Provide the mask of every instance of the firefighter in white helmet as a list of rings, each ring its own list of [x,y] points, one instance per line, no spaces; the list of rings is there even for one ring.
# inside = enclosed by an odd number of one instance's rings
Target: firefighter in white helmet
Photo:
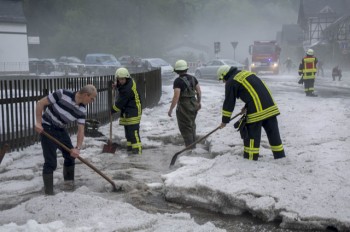
[[[318,61],[316,57],[314,55],[314,50],[309,48],[306,52],[306,56],[303,58],[301,63],[299,66],[299,70],[298,72],[301,77],[299,83],[304,84],[304,89],[306,96],[313,97],[317,97],[317,96],[314,92],[314,84],[317,71],[317,67],[316,66]]]
[[[142,112],[142,108],[141,103],[140,96],[137,90],[135,81],[131,77],[127,69],[125,68],[120,68],[116,70],[115,76],[117,83],[115,86],[117,87],[119,93],[117,98],[112,108],[112,113],[120,112],[119,124],[124,126],[125,134],[127,142],[127,150],[128,154],[142,154],[142,148],[141,139],[139,133],[140,123]]]
[[[187,147],[196,141],[196,125],[195,121],[197,114],[201,107],[201,91],[200,86],[197,79],[193,76],[187,73],[188,67],[186,60],[179,60],[175,63],[174,72],[179,75],[174,81],[173,86],[174,92],[171,104],[168,112],[168,116],[172,118],[172,112],[176,105],[177,106],[176,111],[177,120],[180,132],[184,140],[185,146]],[[191,147],[191,148],[195,148],[195,145]]]
[[[279,132],[277,117],[280,113],[276,104],[272,97],[271,93],[263,81],[253,73],[245,70],[240,71],[236,67],[232,67],[227,65],[223,65],[218,69],[217,74],[219,80],[223,80],[225,83],[225,98],[222,109],[222,122],[220,126],[222,128],[231,121],[231,116],[236,104],[236,99],[241,99],[245,104],[244,108],[240,112],[245,114],[235,126],[240,131],[244,144],[244,153],[243,157],[250,160],[258,160],[261,137],[261,128],[263,127],[268,138],[274,158],[279,159],[285,157],[285,153]]]

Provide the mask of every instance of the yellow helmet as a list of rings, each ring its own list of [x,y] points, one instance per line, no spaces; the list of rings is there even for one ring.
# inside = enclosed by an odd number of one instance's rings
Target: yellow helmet
[[[175,73],[177,71],[183,71],[188,70],[188,66],[186,61],[184,60],[180,60],[176,61],[174,69]]]
[[[312,49],[308,49],[306,53],[308,55],[314,55],[314,50]]]
[[[115,77],[118,78],[130,78],[130,75],[127,69],[125,68],[119,68],[116,70]]]
[[[228,65],[223,65],[219,67],[217,71],[217,76],[219,80],[223,80],[225,75],[227,74],[231,67]]]

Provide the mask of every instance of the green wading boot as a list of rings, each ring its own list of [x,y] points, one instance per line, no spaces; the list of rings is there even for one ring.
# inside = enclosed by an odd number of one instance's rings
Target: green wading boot
[[[63,174],[64,180],[63,189],[61,190],[66,191],[74,191],[75,186],[74,185],[74,174],[75,166],[63,166]]]
[[[53,186],[53,173],[51,174],[43,174],[44,190],[45,194],[48,195],[54,195]]]

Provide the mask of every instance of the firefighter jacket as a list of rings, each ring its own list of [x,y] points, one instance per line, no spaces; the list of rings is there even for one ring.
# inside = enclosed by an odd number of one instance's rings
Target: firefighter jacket
[[[245,107],[247,110],[247,123],[253,123],[264,120],[270,117],[280,114],[278,108],[273,99],[270,91],[267,87],[264,82],[253,73],[248,71],[237,71],[230,75],[226,75],[225,80],[226,80],[225,91],[225,99],[223,104],[222,113],[222,122],[227,123],[229,122],[236,103],[236,99],[241,99],[245,103]]]
[[[117,112],[120,111],[121,113],[119,123],[121,125],[132,125],[139,124],[141,119],[142,109],[140,97],[138,92],[136,88],[136,84],[134,80],[132,78],[128,78],[126,83],[123,85],[118,86],[118,90],[119,94],[117,99],[113,107],[113,110]]]
[[[313,56],[308,55],[302,59],[302,62],[300,66],[299,67],[299,75],[303,75],[303,79],[315,79],[315,75],[317,71],[316,64],[317,66],[317,58]]]

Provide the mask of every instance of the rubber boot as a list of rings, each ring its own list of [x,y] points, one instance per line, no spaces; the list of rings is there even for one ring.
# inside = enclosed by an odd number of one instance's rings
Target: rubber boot
[[[54,195],[53,186],[53,173],[51,174],[43,174],[44,190],[45,194],[48,195]]]
[[[193,138],[194,139],[193,135],[188,135],[190,136],[183,136],[184,141],[185,143],[185,147],[187,147],[192,144],[194,143],[194,142]],[[190,149],[194,149],[195,147],[195,146],[194,144],[191,148],[190,146]]]
[[[75,167],[74,165],[72,166],[63,166],[63,173],[64,181],[63,190],[66,191],[74,191],[74,173]]]

